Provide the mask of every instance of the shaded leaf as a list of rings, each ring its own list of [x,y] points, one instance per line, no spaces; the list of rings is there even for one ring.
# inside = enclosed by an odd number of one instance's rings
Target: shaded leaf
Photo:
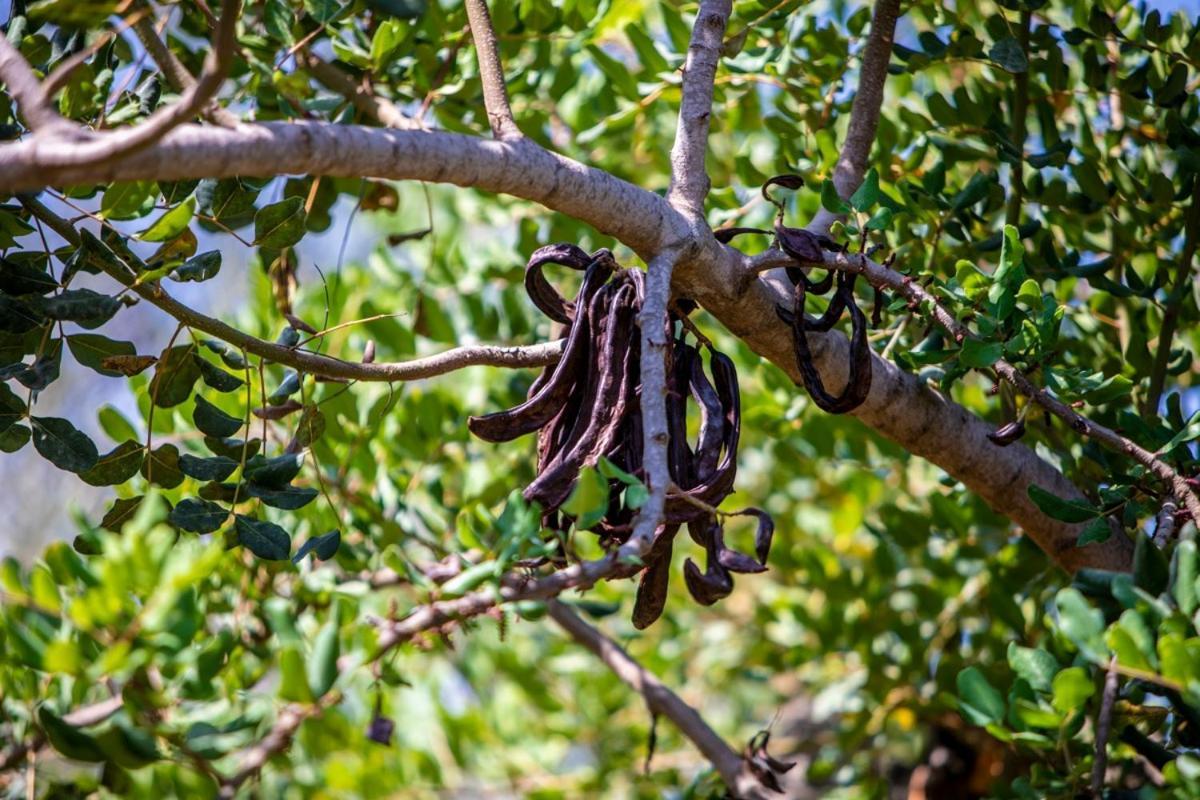
[[[191,396],[193,387],[200,374],[191,356],[193,345],[175,345],[165,352],[158,362],[149,389],[153,403],[160,408],[170,408],[183,402]]]
[[[221,506],[203,499],[187,498],[180,501],[168,516],[168,521],[174,526],[183,530],[200,534],[212,533],[220,529],[229,516],[230,512]]]
[[[135,441],[125,441],[107,453],[101,456],[91,468],[79,475],[85,483],[95,486],[113,486],[126,482],[138,473],[144,458],[145,449],[142,443]]]
[[[259,209],[254,218],[255,236],[254,244],[260,247],[276,250],[293,245],[301,239],[305,232],[306,214],[304,210],[304,200],[299,197],[291,197]]]
[[[192,416],[194,422],[197,428],[207,436],[218,438],[230,437],[240,431],[244,424],[244,420],[231,416],[197,394],[195,398],[195,405]]]
[[[99,455],[96,447],[89,437],[79,431],[66,419],[51,417],[34,417],[30,418],[32,425],[32,437],[35,449],[44,457],[60,469],[76,473],[82,473],[92,468],[97,462]]]
[[[238,514],[235,518],[238,542],[260,558],[267,560],[284,560],[289,557],[291,542],[290,537],[286,531],[274,523],[252,519]]]
[[[183,482],[185,477],[179,466],[179,452],[175,445],[168,443],[160,446],[151,451],[144,459],[141,470],[142,475],[149,481],[167,489],[173,489]]]
[[[136,350],[132,342],[113,340],[98,334],[82,333],[66,336],[67,344],[73,356],[79,363],[107,376],[116,377],[126,374],[105,365],[105,360],[114,356],[135,356]]]
[[[309,538],[303,543],[292,560],[296,564],[311,552],[318,559],[324,561],[333,558],[340,546],[341,536],[340,531],[335,529],[319,536]]]
[[[184,453],[180,456],[179,467],[182,472],[189,477],[204,481],[222,481],[229,477],[238,467],[239,461],[223,456],[216,456],[208,458],[203,458]]]

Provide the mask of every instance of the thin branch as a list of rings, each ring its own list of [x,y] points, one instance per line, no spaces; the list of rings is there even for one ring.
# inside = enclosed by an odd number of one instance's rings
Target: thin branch
[[[1174,502],[1167,501],[1162,506],[1155,519],[1155,529],[1153,537],[1154,544],[1160,549],[1165,548],[1174,536],[1176,531],[1176,515],[1178,508]]]
[[[1028,69],[1014,75],[1013,97],[1011,111],[1011,130],[1012,142],[1019,151],[1023,151],[1027,135],[1027,115],[1029,95],[1029,84]],[[1015,226],[1019,224],[1024,190],[1023,176],[1024,172],[1024,158],[1019,158],[1011,165],[1009,195],[1005,215],[1006,224]],[[1020,12],[1019,27],[1017,33],[1017,39],[1023,53],[1028,58],[1032,12],[1024,7]]]
[[[6,85],[8,92],[17,102],[18,110],[31,130],[47,132],[58,131],[74,127],[59,114],[41,88],[41,84],[32,68],[14,45],[8,41],[6,37],[0,36],[0,80]]]
[[[993,368],[1000,377],[1049,412],[1063,420],[1074,430],[1132,458],[1170,486],[1172,493],[1196,519],[1200,519],[1200,498],[1194,493],[1184,477],[1155,454],[1109,428],[1091,420],[1056,398],[1044,388],[1039,388],[1022,372],[1003,358],[994,363]],[[973,336],[968,328],[962,324],[920,283],[890,268],[860,255],[826,252],[821,266],[863,275],[872,286],[888,289],[910,301],[911,305],[933,319],[959,343]]]
[[[672,273],[679,254],[668,249],[649,263],[643,305],[639,315],[640,337],[640,368],[641,382],[640,399],[643,433],[643,458],[648,496],[638,512],[630,538],[621,549],[623,558],[634,560],[649,551],[656,532],[662,522],[666,495],[671,483],[668,465],[668,434],[666,405],[667,387],[666,374],[670,343],[668,307]]]
[[[1113,708],[1118,690],[1118,674],[1115,667],[1117,657],[1113,656],[1106,671],[1101,706],[1097,714],[1095,740],[1095,753],[1090,787],[1093,798],[1102,798],[1108,761],[1107,747],[1111,729]]]
[[[387,127],[403,130],[420,130],[424,127],[421,123],[407,116],[392,102],[375,94],[367,83],[357,83],[338,67],[325,61],[308,49],[298,51],[297,56],[303,66],[311,75],[328,88],[346,97],[359,112],[378,121]]]
[[[832,179],[840,197],[848,199],[862,182],[875,139],[894,38],[896,22],[899,15],[900,0],[876,0],[869,34],[863,53],[857,88],[852,105],[846,138],[834,169]],[[842,217],[822,208],[806,228],[813,233],[826,233],[834,221]]]
[[[496,36],[485,0],[465,0],[465,6],[477,56],[485,108],[491,129],[496,139],[507,140],[520,139],[523,135],[514,120],[510,104],[502,66],[498,53]]]
[[[403,362],[360,363],[295,349],[256,338],[219,320],[206,316],[174,299],[157,283],[137,284],[134,274],[124,273],[105,261],[97,259],[94,263],[110,276],[187,327],[201,331],[273,362],[316,375],[351,380],[386,382],[419,380],[444,374],[470,366],[531,367],[544,366],[557,362],[564,342],[558,340],[529,346],[509,347],[490,345],[461,346],[435,355]],[[80,237],[67,221],[55,214],[34,198],[20,197],[22,204],[72,245],[80,246]]]
[[[1146,414],[1157,415],[1159,402],[1162,394],[1174,337],[1178,326],[1179,316],[1193,283],[1190,279],[1193,267],[1192,263],[1200,237],[1200,176],[1193,177],[1193,192],[1185,223],[1185,241],[1176,266],[1175,284],[1167,299],[1148,390],[1143,409]]]
[[[152,59],[162,72],[171,88],[178,93],[183,93],[195,86],[196,79],[169,48],[160,36],[150,16],[142,15],[133,24],[133,31]],[[228,127],[235,127],[239,122],[238,117],[215,102],[210,102],[202,112],[203,116],[216,124]]]
[[[704,201],[710,189],[710,182],[705,167],[712,108],[715,77],[720,58],[724,35],[732,7],[732,0],[702,0],[695,20],[684,68],[681,102],[675,139],[671,153],[671,181],[667,199],[674,207],[697,218],[703,218]]]
[[[549,616],[574,639],[588,649],[622,680],[641,695],[652,713],[669,718],[685,737],[691,741],[715,768],[730,791],[740,798],[766,797],[765,790],[743,766],[743,759],[704,720],[698,712],[635,660],[614,641],[583,620],[567,606],[555,599],[547,603]]]
[[[223,781],[218,796],[224,800],[229,800],[236,796],[239,787],[258,773],[272,757],[287,750],[303,722],[319,714],[341,700],[340,692],[332,691],[315,703],[309,704],[292,703],[282,709],[267,734],[242,753],[235,772]]]

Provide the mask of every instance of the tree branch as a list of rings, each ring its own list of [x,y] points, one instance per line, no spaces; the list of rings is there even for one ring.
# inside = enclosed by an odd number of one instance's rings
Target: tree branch
[[[1175,284],[1167,299],[1144,409],[1146,414],[1157,415],[1159,402],[1162,394],[1174,336],[1178,325],[1179,316],[1193,282],[1189,280],[1192,270],[1192,263],[1200,236],[1200,175],[1193,179],[1193,192],[1185,224],[1185,241],[1176,266]]]
[[[710,183],[705,166],[712,107],[714,80],[720,58],[723,38],[732,6],[731,0],[702,0],[695,20],[684,68],[681,103],[675,140],[671,153],[671,181],[667,199],[674,207],[695,218],[703,219],[704,201],[709,191]]]
[[[375,94],[369,85],[357,83],[338,67],[325,61],[310,51],[303,50],[296,54],[302,65],[311,75],[328,88],[344,96],[362,113],[376,120],[388,127],[401,130],[419,130],[425,128],[417,121],[407,116],[392,102]]]
[[[1103,793],[1108,762],[1107,746],[1111,730],[1113,708],[1118,690],[1118,674],[1116,670],[1116,656],[1113,656],[1106,671],[1100,709],[1097,714],[1095,729],[1095,753],[1090,785],[1092,796],[1098,799],[1103,797]]]
[[[136,275],[122,272],[104,260],[96,259],[94,264],[115,280],[191,329],[201,331],[273,362],[311,374],[348,380],[387,382],[419,380],[452,372],[469,366],[530,367],[545,366],[558,361],[564,341],[558,340],[527,346],[509,347],[490,345],[462,346],[434,355],[403,362],[364,363],[347,361],[262,340],[218,320],[202,314],[174,299],[157,283],[136,284]],[[81,239],[71,225],[34,198],[20,197],[22,204],[73,246],[80,247]]]
[[[39,190],[47,186],[143,179],[169,180],[257,175],[298,174],[443,182],[526,198],[585,222],[649,258],[657,251],[664,231],[683,222],[663,198],[604,172],[547,151],[528,139],[500,142],[440,131],[405,131],[317,122],[241,124],[235,129],[187,124],[178,127],[154,145],[123,159],[75,167],[56,167],[43,159],[41,145],[31,140],[0,146],[0,194]]]
[[[16,100],[19,112],[30,129],[50,133],[74,128],[72,124],[60,115],[41,88],[41,84],[29,64],[14,45],[8,41],[6,37],[0,36],[0,78],[6,86],[10,95]]]
[[[223,0],[220,23],[201,76],[192,86],[186,89],[178,102],[158,110],[140,124],[101,134],[95,134],[82,141],[58,135],[54,129],[38,132],[30,143],[35,149],[39,163],[54,168],[79,168],[117,160],[153,145],[175,128],[197,115],[213,98],[229,70],[234,56],[236,25],[240,10],[240,0]]]
[[[899,13],[900,0],[876,0],[868,39],[864,48],[857,89],[852,105],[847,134],[833,172],[832,180],[841,199],[848,199],[862,182],[875,139],[894,38],[895,27]],[[822,207],[807,227],[810,232],[825,234],[832,224],[843,216],[827,211]]]
[[[151,17],[144,13],[136,19],[132,26],[135,34],[162,73],[173,90],[182,94],[195,86],[196,80],[160,37]],[[238,117],[214,102],[209,102],[201,113],[212,122],[227,127],[235,127],[239,122]]]
[[[218,797],[229,800],[236,796],[239,787],[259,772],[272,757],[283,752],[290,746],[295,735],[304,721],[320,714],[341,700],[340,693],[335,691],[327,694],[316,703],[308,704],[293,703],[286,706],[281,710],[275,722],[267,734],[244,752],[234,773],[222,781]]]
[[[607,666],[624,682],[641,694],[652,713],[666,717],[672,721],[684,736],[694,744],[718,772],[729,790],[740,798],[768,797],[765,790],[743,766],[743,759],[708,725],[697,711],[636,661],[619,645],[582,619],[567,606],[555,599],[547,603],[549,614],[570,636],[589,650]]]
[[[1000,448],[987,439],[994,427],[926,385],[922,380],[873,354],[871,387],[867,400],[850,414],[910,452],[933,462],[985,500],[991,508],[1013,520],[1064,569],[1072,572],[1083,567],[1128,571],[1132,558],[1132,543],[1122,535],[1080,548],[1075,545],[1084,526],[1056,521],[1043,514],[1027,495],[1027,487],[1033,483],[1064,498],[1083,499],[1083,494],[1054,467],[1020,442]],[[744,340],[755,352],[784,369],[794,381],[800,382],[789,329],[776,316],[777,306],[790,307],[791,294],[775,282],[753,281],[746,291],[737,290],[745,270],[753,268],[756,261],[731,248],[723,247],[724,255],[709,253],[684,263],[676,289],[700,303],[734,334]],[[850,359],[848,339],[837,331],[809,335],[814,362],[828,386],[844,384]]]
[[[523,135],[514,120],[509,100],[501,62],[498,53],[496,36],[485,0],[465,0],[465,7],[477,57],[485,107],[491,129],[496,139],[503,140],[520,139]]]
[[[632,561],[648,552],[663,518],[666,495],[671,483],[668,465],[668,434],[666,405],[667,387],[666,374],[670,343],[670,325],[668,313],[672,272],[679,253],[667,249],[649,262],[644,301],[639,315],[640,337],[640,403],[642,416],[643,462],[649,495],[638,512],[630,539],[621,547],[621,558]]]

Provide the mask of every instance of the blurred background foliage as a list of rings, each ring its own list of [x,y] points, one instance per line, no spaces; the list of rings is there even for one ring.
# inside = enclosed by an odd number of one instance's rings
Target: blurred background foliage
[[[514,405],[535,374],[478,367],[419,383],[336,385],[210,347],[145,304],[112,310],[101,352],[174,357],[133,378],[101,376],[80,335],[108,306],[78,295],[83,311],[46,313],[26,330],[3,330],[5,426],[3,549],[18,555],[0,569],[0,786],[10,796],[216,796],[211,769],[223,772],[268,728],[284,702],[329,704],[250,790],[268,797],[717,797],[722,789],[694,748],[664,721],[650,759],[651,719],[641,700],[530,606],[460,624],[369,664],[376,618],[401,616],[440,592],[408,567],[457,555],[488,562],[517,531],[511,496],[534,476],[531,441],[492,446],[469,437],[465,417]],[[1096,719],[1109,660],[1121,674],[1108,785],[1134,798],[1200,796],[1200,650],[1193,524],[1163,553],[1141,540],[1135,577],[1065,576],[1006,520],[936,468],[910,456],[854,420],[821,414],[794,385],[701,313],[696,323],[738,362],[745,415],[735,506],[763,505],[779,526],[768,572],[739,581],[734,595],[710,609],[692,604],[677,577],[664,619],[640,633],[627,620],[635,586],[622,581],[570,599],[735,743],[771,726],[773,748],[800,760],[789,789],[796,797],[1078,797],[1090,783]],[[891,305],[873,345],[997,425],[1021,417],[1039,454],[1062,468],[1089,496],[1084,519],[1118,517],[1132,536],[1153,529],[1164,491],[1137,468],[995,391],[987,367],[1003,354],[1089,414],[1195,471],[1199,289],[1192,270],[1200,186],[1197,7],[1113,2],[921,3],[905,3],[872,165],[879,181],[877,240],[985,336],[984,352],[958,352],[901,303]],[[178,298],[268,341],[303,338],[284,313],[331,331],[307,346],[354,361],[372,342],[378,361],[400,360],[472,342],[531,344],[553,336],[520,286],[525,256],[550,241],[614,247],[622,264],[635,257],[581,224],[528,203],[450,187],[351,179],[247,178],[237,180],[72,187],[39,199],[93,239],[68,243],[12,199],[0,207],[7,294],[27,269],[61,283],[115,296],[115,283],[87,268],[107,248],[155,270]],[[634,0],[492,3],[517,123],[540,143],[650,189],[664,190],[693,4]],[[790,225],[814,215],[845,128],[870,9],[861,3],[736,2],[717,86],[710,154],[710,223],[769,226],[774,210],[757,196],[768,175],[799,171],[810,184],[789,201]],[[464,12],[458,3],[420,0],[252,0],[238,25],[239,55],[221,101],[246,119],[309,118],[375,124],[295,63],[302,46],[438,129],[485,135],[488,129]],[[131,123],[173,96],[122,21],[141,6],[105,0],[42,0],[9,8],[6,35],[40,71],[90,49],[58,97],[62,113],[87,124]],[[288,537],[280,560],[274,531],[248,536],[219,513],[220,533],[199,535],[176,511],[231,498],[205,479],[222,451],[240,466],[242,444],[205,442],[193,392],[239,422],[235,439],[260,439],[264,456],[298,461],[299,472],[239,496],[239,513]],[[90,460],[132,441],[71,518],[42,456],[60,466],[90,453],[66,428],[22,418],[30,400],[34,417],[62,418],[95,445]],[[211,31],[202,2],[156,4],[168,45],[196,75]],[[118,695],[123,709],[96,725],[72,725],[71,712]],[[341,532],[337,551],[287,559],[332,530]],[[364,576],[389,567],[413,582],[375,589]],[[260,491],[287,487],[302,508],[280,508]],[[21,134],[8,95],[0,95],[5,136]],[[999,286],[1003,248],[1022,280]],[[1163,354],[1163,321],[1173,306],[1175,332]],[[571,538],[579,554],[596,552],[590,533]],[[212,371],[246,383],[218,392]],[[169,406],[153,385],[182,386]],[[251,411],[296,407],[269,421]],[[754,534],[732,522],[734,543]]]

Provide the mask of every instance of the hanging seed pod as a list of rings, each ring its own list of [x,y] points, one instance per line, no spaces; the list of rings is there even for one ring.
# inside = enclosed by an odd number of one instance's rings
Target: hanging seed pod
[[[537,431],[537,474],[523,494],[543,508],[543,525],[559,531],[574,521],[560,509],[571,495],[582,470],[605,458],[630,475],[643,475],[639,315],[645,295],[645,273],[618,267],[607,249],[588,255],[574,245],[554,245],[536,250],[525,270],[525,285],[533,303],[551,319],[568,326],[562,358],[533,381],[525,401],[512,409],[467,420],[471,431],[487,441],[507,441]],[[763,572],[774,524],[758,508],[739,512],[760,517],[755,558],[726,547],[720,519],[704,509],[717,507],[733,491],[740,426],[740,400],[734,362],[706,342],[709,352],[707,370],[704,356],[688,339],[682,319],[696,304],[682,297],[672,307],[665,331],[673,337],[667,371],[668,470],[673,484],[639,584],[633,615],[634,626],[643,628],[653,623],[665,609],[674,536],[683,523],[706,551],[705,573],[689,560],[684,569],[686,583],[698,601],[709,604],[732,592],[732,573]],[[616,479],[610,482],[606,515],[592,528],[607,548],[628,540],[637,512],[625,503],[626,484]],[[549,263],[585,272],[575,300],[568,301],[546,280],[542,270]],[[696,441],[689,440],[689,409],[694,405],[699,414]]]
[[[871,352],[867,337],[867,319],[854,300],[853,289],[857,274],[843,272],[838,274],[838,288],[830,307],[822,318],[811,325],[803,311],[806,292],[805,283],[801,281],[795,285],[792,318],[793,342],[797,365],[804,386],[817,406],[830,413],[846,413],[861,405],[867,398],[871,382]],[[813,362],[806,335],[808,330],[826,330],[836,323],[843,307],[849,309],[852,322],[850,345],[850,361],[847,382],[840,395],[833,396],[826,391],[818,370]],[[836,308],[836,315],[830,313]]]

